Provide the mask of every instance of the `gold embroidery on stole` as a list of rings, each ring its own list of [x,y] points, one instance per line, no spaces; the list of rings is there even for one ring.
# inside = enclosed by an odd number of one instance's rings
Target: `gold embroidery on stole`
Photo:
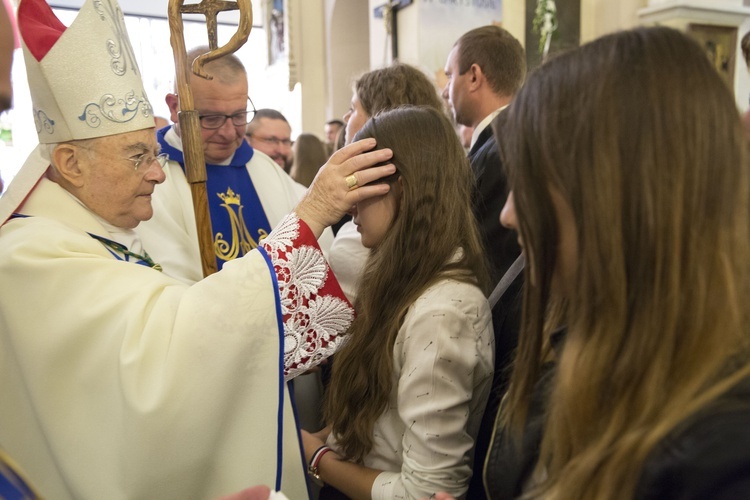
[[[230,218],[231,234],[228,241],[224,239],[224,235],[220,232],[216,233],[214,244],[214,248],[216,256],[225,261],[229,261],[246,254],[258,246],[258,244],[253,238],[245,223],[239,194],[235,194],[231,188],[228,188],[226,193],[217,193],[217,196],[224,202],[220,205],[226,209]],[[267,236],[267,232],[259,228],[258,233],[259,237],[257,241],[261,240]]]

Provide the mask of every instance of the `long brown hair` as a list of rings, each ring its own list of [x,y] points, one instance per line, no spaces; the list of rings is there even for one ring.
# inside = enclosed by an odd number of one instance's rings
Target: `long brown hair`
[[[750,373],[748,320],[750,299],[750,179],[746,149],[735,100],[698,45],[686,36],[669,28],[641,28],[604,37],[547,63],[531,75],[496,132],[505,157],[529,269],[519,348],[502,422],[517,437],[523,425],[547,340],[543,320],[554,300],[551,290],[559,233],[549,189],[559,193],[574,213],[578,258],[566,299],[568,329],[550,398],[539,465],[547,477],[529,495],[561,499],[632,498],[645,461],[664,436]]]
[[[348,459],[361,460],[372,448],[374,423],[387,407],[393,383],[393,350],[395,339],[408,308],[431,284],[444,277],[477,284],[486,292],[488,288],[487,267],[480,238],[471,207],[470,196],[473,176],[463,149],[450,122],[443,113],[428,107],[405,106],[379,115],[369,120],[354,139],[377,138],[377,148],[389,148],[394,152],[392,161],[397,167],[401,194],[397,212],[390,228],[383,240],[372,252],[360,283],[356,304],[357,316],[351,328],[348,343],[337,353],[325,406],[326,419]],[[464,250],[458,259],[452,260],[458,248]]]
[[[307,133],[300,133],[295,141],[293,148],[293,160],[289,175],[299,183],[309,188],[319,169],[325,164],[328,159],[324,144],[318,137],[313,134]]]

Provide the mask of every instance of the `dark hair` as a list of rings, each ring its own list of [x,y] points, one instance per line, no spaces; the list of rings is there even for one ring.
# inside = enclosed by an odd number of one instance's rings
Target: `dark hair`
[[[326,122],[327,125],[338,125],[339,127],[343,127],[346,125],[345,124],[342,120],[338,119],[333,119]]]
[[[454,45],[458,52],[458,65],[459,75],[467,72],[473,64],[478,64],[494,92],[501,95],[512,96],[516,94],[523,84],[526,76],[526,63],[524,50],[519,41],[506,30],[496,25],[486,25],[472,30],[462,35]]]
[[[379,148],[390,148],[393,152],[392,162],[397,166],[398,189],[392,189],[388,196],[399,196],[397,212],[390,228],[381,243],[372,250],[359,285],[356,303],[357,316],[351,328],[348,342],[337,352],[325,405],[326,417],[346,457],[359,461],[372,449],[374,423],[387,407],[392,384],[394,342],[403,318],[411,305],[431,284],[444,277],[477,284],[486,293],[488,289],[487,265],[470,199],[473,175],[464,151],[447,116],[440,111],[429,107],[403,106],[380,114],[370,119],[356,135],[354,140],[375,137]],[[463,253],[454,259],[458,249]]]
[[[274,120],[281,120],[287,123],[288,122],[284,115],[278,111],[274,109],[268,108],[260,108],[262,109],[257,109],[255,114],[253,120],[257,120],[262,118],[266,118]]]
[[[746,62],[746,66],[750,67],[750,31],[742,37],[741,42],[741,48],[745,62]]]
[[[346,143],[346,128],[342,126],[338,131],[336,135],[334,151],[331,151],[331,154],[336,151],[344,147]]]
[[[274,109],[268,108],[262,108],[257,110],[252,120],[248,124],[246,128],[246,134],[251,136],[254,131],[260,126],[260,120],[265,118],[271,120],[280,120],[288,124],[288,122],[284,115],[278,111]]]

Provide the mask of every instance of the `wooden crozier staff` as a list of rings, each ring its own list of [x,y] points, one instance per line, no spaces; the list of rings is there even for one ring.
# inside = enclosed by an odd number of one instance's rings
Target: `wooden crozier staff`
[[[199,113],[194,109],[193,95],[189,84],[190,76],[186,52],[182,13],[202,13],[206,18],[210,51],[197,57],[193,62],[191,70],[196,75],[209,80],[213,78],[203,70],[204,64],[236,51],[247,41],[252,25],[252,11],[251,0],[203,0],[198,4],[183,5],[185,0],[170,0],[168,10],[171,40],[176,65],[177,87],[180,106],[179,119],[186,174],[191,190],[198,235],[201,260],[204,277],[217,271],[217,267],[206,188],[206,170],[200,131]],[[224,11],[239,10],[240,18],[238,29],[227,44],[217,48],[217,13]]]

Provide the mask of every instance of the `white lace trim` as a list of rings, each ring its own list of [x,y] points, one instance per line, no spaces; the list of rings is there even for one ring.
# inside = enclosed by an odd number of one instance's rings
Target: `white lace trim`
[[[346,339],[340,335],[346,332],[354,318],[354,311],[343,298],[333,295],[320,295],[320,290],[326,285],[330,269],[319,247],[298,242],[300,235],[300,221],[295,213],[291,213],[262,241],[262,245],[268,253],[276,270],[284,327],[284,352],[285,380],[289,380],[317,365],[336,351]]]

